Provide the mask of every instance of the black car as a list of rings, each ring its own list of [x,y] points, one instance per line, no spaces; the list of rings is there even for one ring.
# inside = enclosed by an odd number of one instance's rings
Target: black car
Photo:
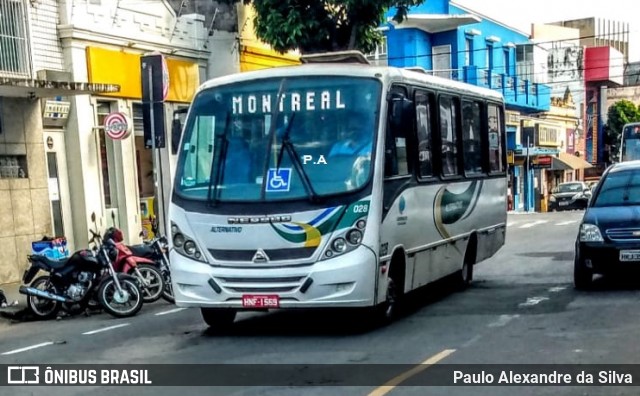
[[[592,283],[594,274],[608,274],[630,270],[640,270],[640,161],[631,161],[615,164],[608,168],[596,188],[581,222],[575,247],[574,278],[575,287],[579,289],[587,289]]]
[[[568,182],[566,183],[562,183],[553,189],[549,198],[548,208],[551,211],[585,209],[587,206],[592,194],[591,189],[583,182]]]

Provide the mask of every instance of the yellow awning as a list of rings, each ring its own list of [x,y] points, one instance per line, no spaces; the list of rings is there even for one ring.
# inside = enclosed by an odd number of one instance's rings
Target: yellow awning
[[[579,169],[592,168],[593,165],[579,157],[565,152],[560,152],[558,157],[553,157],[553,163],[552,169],[565,170],[575,170]]]

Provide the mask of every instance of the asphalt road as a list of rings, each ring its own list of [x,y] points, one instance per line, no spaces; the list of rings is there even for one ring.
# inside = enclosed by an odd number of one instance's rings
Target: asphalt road
[[[634,387],[416,387],[404,386],[424,373],[446,364],[588,364],[638,363],[640,350],[637,340],[640,328],[639,288],[637,282],[599,279],[593,292],[576,292],[572,286],[573,246],[582,212],[509,215],[507,243],[497,255],[476,267],[473,286],[462,292],[452,292],[445,281],[413,297],[404,317],[387,327],[372,329],[362,328],[356,316],[341,312],[289,312],[240,314],[232,330],[225,334],[214,334],[208,331],[197,310],[183,310],[162,302],[147,306],[134,318],[114,319],[105,314],[46,322],[0,323],[0,364],[140,363],[311,364],[410,364],[398,373],[391,368],[380,376],[400,384],[384,388],[372,386],[350,387],[331,386],[302,388],[266,386],[201,388],[153,387],[40,387],[0,388],[0,395],[171,395],[182,393],[193,395],[316,395],[462,395],[635,395],[639,392]],[[436,366],[410,369],[425,362]]]

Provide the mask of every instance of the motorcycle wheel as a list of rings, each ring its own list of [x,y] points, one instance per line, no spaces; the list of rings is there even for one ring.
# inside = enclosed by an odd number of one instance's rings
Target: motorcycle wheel
[[[173,286],[171,280],[170,274],[167,272],[163,271],[165,286],[163,290],[162,297],[164,300],[170,303],[175,303],[175,299],[173,293]]]
[[[137,284],[135,278],[129,277],[125,278],[119,278],[119,282],[122,288],[123,295],[119,295],[114,279],[112,278],[104,282],[99,291],[98,295],[98,299],[104,310],[113,316],[118,318],[129,317],[136,315],[143,305],[143,301],[141,288]]]
[[[140,264],[128,274],[137,277],[138,279],[142,290],[144,303],[151,303],[157,301],[162,297],[165,286],[164,278],[159,270],[154,266],[146,264]]]
[[[30,311],[37,317],[44,320],[56,317],[62,306],[61,302],[53,300],[49,300],[41,297],[29,295],[27,298],[27,304]],[[50,276],[41,276],[32,281],[31,285],[29,286],[34,288],[49,292],[53,294],[58,294],[56,287],[50,283]]]

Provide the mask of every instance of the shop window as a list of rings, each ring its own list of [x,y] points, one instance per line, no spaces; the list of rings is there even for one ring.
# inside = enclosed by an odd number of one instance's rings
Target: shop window
[[[463,108],[462,136],[464,153],[463,153],[465,172],[472,174],[477,174],[482,172],[481,128],[482,128],[481,117],[481,106],[479,102],[463,101]]]
[[[495,105],[491,104],[488,107],[488,121],[489,143],[489,154],[490,172],[504,172],[503,150],[502,152],[503,145],[504,133],[502,126],[502,109]]]
[[[432,147],[432,119],[431,112],[432,108],[431,104],[432,96],[425,93],[417,93],[415,97],[416,119],[418,146],[418,171],[420,177],[426,177],[433,176]]]
[[[439,100],[440,114],[441,155],[441,167],[443,176],[450,176],[458,174],[458,161],[457,138],[458,134],[457,127],[458,108],[457,101],[451,97],[442,95]]]
[[[113,171],[116,165],[114,154],[114,144],[112,140],[106,136],[103,127],[104,123],[104,119],[111,111],[111,106],[112,102],[108,101],[97,101],[96,106],[97,125],[101,128],[98,129],[99,143],[99,150],[103,189],[103,193],[105,209],[116,208],[117,195],[115,175]]]

